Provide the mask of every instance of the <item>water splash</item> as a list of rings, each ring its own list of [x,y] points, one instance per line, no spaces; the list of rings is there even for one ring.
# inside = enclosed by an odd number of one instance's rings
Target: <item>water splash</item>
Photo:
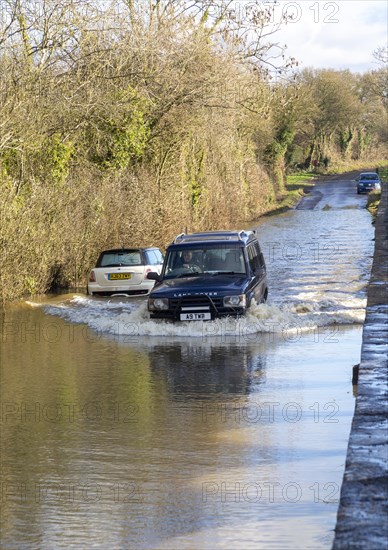
[[[101,333],[137,336],[159,336],[210,337],[245,335],[259,333],[288,334],[297,334],[332,325],[341,325],[360,324],[364,321],[365,307],[364,300],[359,299],[340,307],[336,301],[330,300],[323,302],[286,302],[282,304],[252,304],[246,315],[239,318],[223,318],[212,321],[178,322],[151,319],[145,301],[134,301],[123,299],[103,300],[76,295],[71,298],[66,298],[53,304],[36,304],[29,302],[32,307],[41,306],[47,314],[58,316],[71,323],[81,323]]]

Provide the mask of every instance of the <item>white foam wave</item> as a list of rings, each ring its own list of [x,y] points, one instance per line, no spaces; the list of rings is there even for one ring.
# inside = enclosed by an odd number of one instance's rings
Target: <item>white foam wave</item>
[[[145,300],[99,300],[83,296],[75,296],[54,304],[42,304],[46,313],[60,317],[72,323],[81,323],[101,333],[128,336],[148,336],[211,337],[244,335],[259,333],[288,334],[297,334],[332,325],[362,324],[365,314],[364,301],[355,299],[344,306],[332,300],[326,300],[322,302],[288,302],[281,304],[252,304],[246,315],[238,319],[230,318],[217,319],[213,321],[179,322],[175,323],[164,320],[151,320]]]

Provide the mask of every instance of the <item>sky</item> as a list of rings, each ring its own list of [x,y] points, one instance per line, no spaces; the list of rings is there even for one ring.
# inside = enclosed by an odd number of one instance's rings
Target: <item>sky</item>
[[[280,0],[275,8],[275,16],[280,16],[283,10],[294,14],[295,21],[282,26],[275,36],[277,42],[287,45],[286,55],[297,59],[301,68],[311,67],[320,68],[348,69],[354,72],[363,72],[378,68],[378,64],[372,53],[379,47],[387,45],[388,21],[388,0],[338,0],[334,1],[322,0],[304,0],[292,1]]]

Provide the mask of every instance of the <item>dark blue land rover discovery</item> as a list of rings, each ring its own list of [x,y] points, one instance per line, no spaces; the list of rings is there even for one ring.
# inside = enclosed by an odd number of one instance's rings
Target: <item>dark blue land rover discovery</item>
[[[209,320],[223,316],[238,316],[244,314],[254,298],[257,303],[265,302],[268,294],[265,263],[255,231],[217,231],[177,236],[167,249],[161,276],[154,272],[148,273],[148,278],[157,281],[149,296],[148,309],[152,318],[162,318],[176,321]]]

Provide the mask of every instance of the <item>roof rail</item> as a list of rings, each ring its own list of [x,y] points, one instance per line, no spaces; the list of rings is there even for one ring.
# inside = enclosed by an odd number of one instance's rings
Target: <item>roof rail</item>
[[[184,232],[176,236],[173,242],[175,243],[184,236],[185,236],[185,233]]]
[[[246,233],[244,232],[246,231],[242,230],[238,232],[238,236],[239,240],[243,240],[243,237],[242,236]]]

